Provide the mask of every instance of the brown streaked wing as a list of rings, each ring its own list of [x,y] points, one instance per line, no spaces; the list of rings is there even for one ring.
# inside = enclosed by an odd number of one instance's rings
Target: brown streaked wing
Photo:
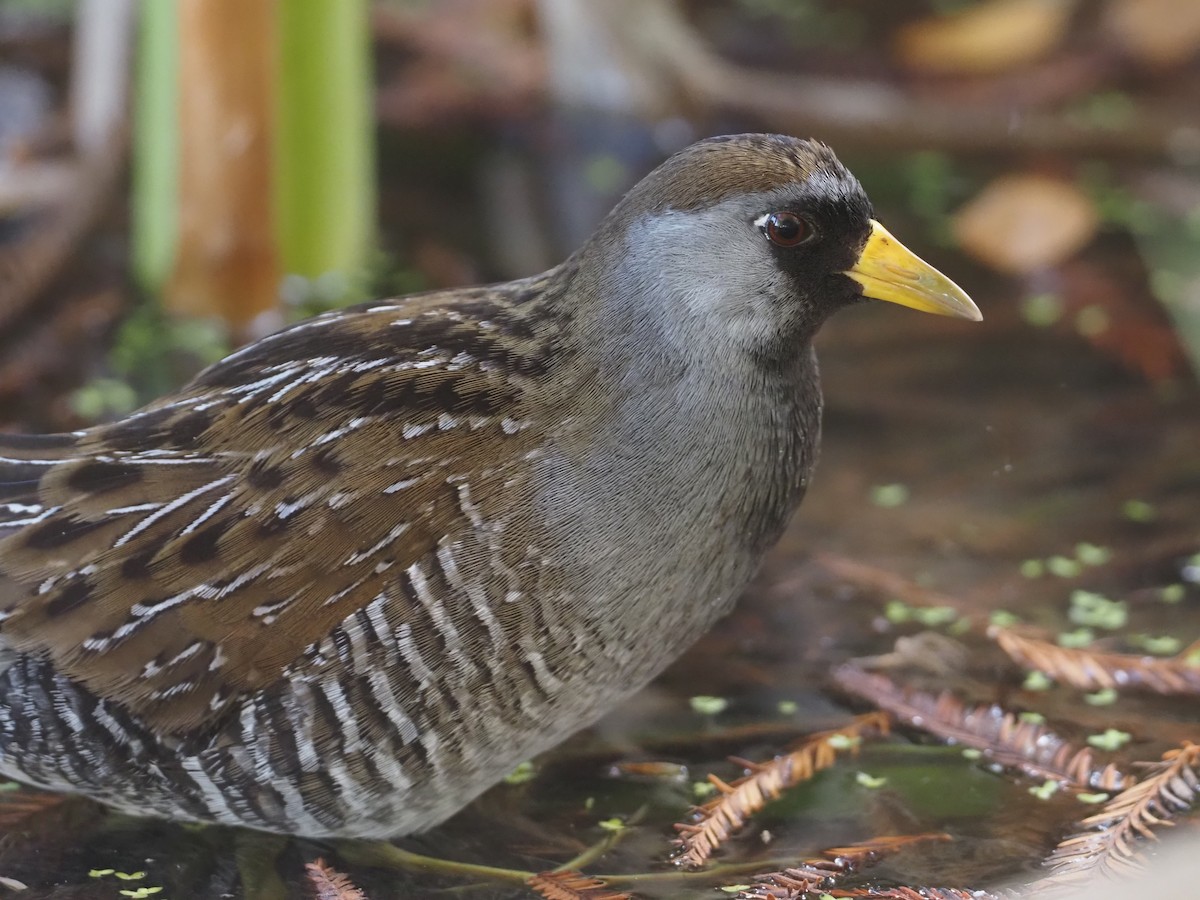
[[[521,502],[527,487],[515,463],[544,438],[541,429],[523,419],[523,392],[537,347],[522,358],[458,312],[441,323],[434,312],[419,314],[412,332],[366,311],[296,336],[328,331],[315,346],[338,347],[339,355],[312,355],[297,339],[269,342],[229,363],[242,369],[234,379],[218,365],[183,393],[117,425],[99,428],[59,452],[62,460],[33,470],[40,513],[14,533],[0,530],[0,603],[8,614],[3,637],[18,650],[48,655],[62,671],[162,728],[179,733],[199,727],[239,696],[276,681],[284,668],[347,616],[376,597],[391,577],[473,528],[459,489],[463,482],[492,505],[484,514],[503,517],[503,507]]]

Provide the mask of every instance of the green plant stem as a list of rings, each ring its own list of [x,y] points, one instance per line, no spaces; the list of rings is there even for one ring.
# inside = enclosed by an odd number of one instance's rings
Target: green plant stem
[[[136,71],[134,83],[135,107],[132,126],[134,163],[131,174],[132,266],[139,285],[146,293],[157,294],[169,276],[174,263],[178,234],[178,191],[179,135],[178,111],[179,81],[178,11],[176,2],[139,3]]]
[[[339,842],[337,848],[339,855],[350,863],[379,868],[387,868],[456,876],[474,876],[482,878],[510,882],[524,883],[534,876],[534,872],[452,861],[407,851],[386,842]]]
[[[584,850],[574,858],[554,868],[556,872],[576,870],[581,870],[600,858],[619,843],[633,826],[641,822],[648,810],[648,806],[641,806],[626,822],[626,827],[610,833]]]
[[[313,278],[332,271],[357,279],[367,261],[374,239],[375,204],[368,4],[365,0],[292,0],[279,4],[280,64],[276,186],[276,218],[280,250],[286,272]]]
[[[503,868],[447,860],[410,852],[385,842],[338,842],[337,853],[350,864],[379,868],[431,873],[455,877],[471,877],[524,884],[537,873],[531,871]],[[695,871],[671,870],[656,872],[593,875],[609,884],[628,884],[712,882],[748,873],[778,870],[794,864],[796,859],[777,859],[718,865]],[[592,860],[590,848],[577,858],[553,870],[576,869]]]

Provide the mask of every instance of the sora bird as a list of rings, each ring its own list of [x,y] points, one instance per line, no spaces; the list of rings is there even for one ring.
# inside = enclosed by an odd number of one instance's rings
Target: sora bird
[[[427,293],[335,311],[292,326],[234,353],[183,388],[120,421],[68,434],[0,437],[0,773],[44,788],[80,793],[130,813],[315,836],[387,838],[435,826],[527,759],[591,722],[652,679],[731,607],[802,498],[817,454],[822,402],[811,338],[829,313],[868,297],[973,320],[981,315],[962,290],[897,243],[876,220],[860,184],[823,144],[771,134],[705,140],[674,155],[630,191],[576,254],[542,275],[492,286]]]

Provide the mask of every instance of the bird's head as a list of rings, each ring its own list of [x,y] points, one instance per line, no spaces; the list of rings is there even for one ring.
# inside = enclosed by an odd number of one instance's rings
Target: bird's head
[[[949,279],[905,248],[873,218],[871,205],[857,180],[822,143],[776,135],[739,135],[703,140],[674,155],[632,189],[598,232],[591,245],[602,247],[606,295],[637,299],[641,319],[674,343],[707,346],[714,340],[736,343],[757,356],[777,357],[795,353],[832,311],[865,298],[892,302],[933,313],[979,321],[981,314],[969,297]]]

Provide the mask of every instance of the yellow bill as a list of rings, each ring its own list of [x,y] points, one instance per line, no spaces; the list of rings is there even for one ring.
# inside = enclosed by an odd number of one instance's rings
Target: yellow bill
[[[926,312],[978,321],[982,319],[982,314],[966,293],[947,277],[911,252],[898,241],[877,220],[871,220],[872,232],[857,263],[844,274],[862,284],[864,297],[895,303]]]

